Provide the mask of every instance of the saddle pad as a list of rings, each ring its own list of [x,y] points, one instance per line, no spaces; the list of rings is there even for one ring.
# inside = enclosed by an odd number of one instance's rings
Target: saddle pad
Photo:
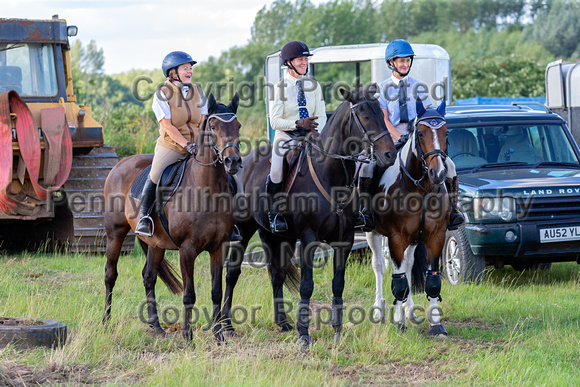
[[[185,171],[185,167],[187,163],[188,157],[187,157],[182,160],[176,162],[166,167],[161,175],[159,183],[157,187],[157,197],[161,197],[161,207],[165,206],[165,205],[173,195],[181,183]],[[136,199],[139,200],[145,183],[151,169],[151,165],[148,165],[137,178],[133,184],[130,191],[131,196]]]

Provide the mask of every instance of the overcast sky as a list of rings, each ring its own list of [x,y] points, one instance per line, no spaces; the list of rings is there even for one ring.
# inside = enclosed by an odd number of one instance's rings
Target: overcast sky
[[[202,61],[211,56],[219,56],[221,52],[235,46],[241,46],[247,43],[251,34],[251,27],[257,12],[265,5],[271,4],[273,0],[118,0],[85,1],[81,0],[0,0],[0,18],[50,19],[56,13],[70,25],[76,25],[79,29],[77,37],[71,39],[71,44],[78,38],[85,46],[94,39],[98,47],[103,48],[105,56],[105,71],[108,75],[134,69],[150,69],[159,68],[164,57],[169,51],[180,50],[188,52],[195,60]],[[314,5],[327,0],[313,0]]]

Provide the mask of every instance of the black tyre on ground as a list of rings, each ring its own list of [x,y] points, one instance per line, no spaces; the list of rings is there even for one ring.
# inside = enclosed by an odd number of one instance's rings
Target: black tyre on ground
[[[0,349],[12,343],[19,348],[31,348],[37,346],[44,346],[52,348],[56,348],[60,345],[64,345],[67,337],[67,329],[66,325],[57,321],[49,320],[42,320],[34,325],[6,325],[1,322],[9,320],[19,320],[19,319],[0,317]]]
[[[460,226],[457,230],[447,231],[445,243],[441,259],[441,266],[446,278],[450,284],[455,285],[461,282],[473,282],[477,284],[483,282],[485,275],[485,266],[486,268],[485,257],[474,255],[468,242],[464,226]]]

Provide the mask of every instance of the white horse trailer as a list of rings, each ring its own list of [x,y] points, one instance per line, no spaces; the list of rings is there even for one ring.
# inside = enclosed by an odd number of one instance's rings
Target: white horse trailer
[[[309,75],[316,77],[323,73],[326,65],[351,63],[353,71],[352,77],[354,81],[350,85],[337,79],[333,80],[334,84],[321,84],[323,91],[326,87],[345,86],[353,88],[357,84],[364,86],[369,83],[379,83],[391,76],[391,71],[387,68],[384,55],[387,44],[382,42],[375,44],[368,44],[320,47],[311,50],[312,56],[309,62]],[[444,95],[448,103],[451,99],[451,68],[449,55],[441,46],[429,44],[411,44],[415,55],[411,70],[409,75],[426,85],[432,102],[437,105]],[[265,62],[265,79],[266,85],[274,85],[282,78],[288,70],[283,64],[280,57],[280,49],[267,55]],[[268,117],[268,134],[271,141],[273,137],[273,130],[270,125],[269,114],[270,108],[269,104],[273,99],[272,93],[273,87],[265,87],[266,109]],[[336,99],[338,93],[324,93],[327,107],[333,105],[331,99]]]
[[[559,115],[566,120],[569,128],[577,144],[580,144],[580,62],[566,63],[560,60],[547,64],[545,79],[546,95],[546,104],[551,110]]]

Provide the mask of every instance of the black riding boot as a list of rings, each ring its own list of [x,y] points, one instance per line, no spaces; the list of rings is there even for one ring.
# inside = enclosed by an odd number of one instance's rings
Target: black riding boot
[[[271,232],[274,233],[280,232],[284,232],[288,230],[288,226],[286,221],[283,215],[274,211],[276,207],[274,201],[275,195],[281,193],[283,186],[282,182],[278,183],[273,183],[268,175],[266,183],[266,192],[270,197],[272,204],[268,206],[268,218]]]
[[[149,177],[148,177],[145,183],[140,199],[141,204],[140,209],[140,218],[135,230],[135,234],[146,236],[152,236],[153,232],[153,219],[149,216],[151,207],[155,200],[155,196],[157,185],[153,183]]]
[[[235,179],[232,175],[228,175],[228,182],[229,188],[233,198],[234,198],[237,193],[237,183]],[[231,242],[239,242],[243,240],[238,228],[234,223],[234,226],[230,239]],[[234,202],[235,204],[235,199]]]
[[[460,212],[457,206],[458,200],[458,176],[454,177],[445,179],[445,184],[448,191],[450,197],[451,207],[450,212],[449,223],[447,227],[450,230],[454,230],[458,228],[466,221],[463,216]]]
[[[374,216],[372,210],[372,198],[373,178],[360,178],[359,185],[360,200],[361,204],[361,209],[359,212],[359,216],[355,222],[355,228],[359,228],[365,232],[369,232],[374,230],[376,225]]]

